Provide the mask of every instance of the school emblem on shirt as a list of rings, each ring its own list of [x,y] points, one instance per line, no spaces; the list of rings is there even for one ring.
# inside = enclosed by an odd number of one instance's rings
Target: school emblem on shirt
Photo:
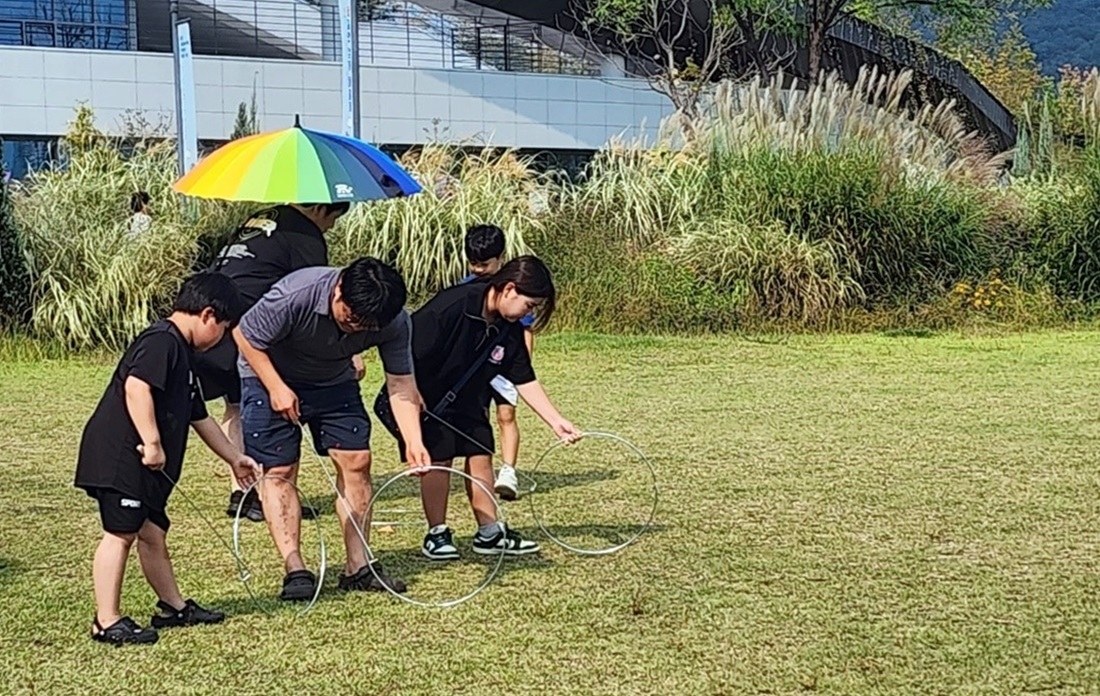
[[[496,364],[500,364],[504,356],[505,351],[503,346],[498,345],[494,347],[490,357],[490,362]]]

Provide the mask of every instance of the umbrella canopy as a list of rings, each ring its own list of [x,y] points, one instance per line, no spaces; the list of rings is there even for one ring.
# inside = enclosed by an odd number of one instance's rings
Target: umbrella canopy
[[[421,186],[389,156],[368,143],[345,136],[302,128],[296,118],[295,127],[250,136],[230,142],[205,157],[172,186],[177,192],[197,197],[266,203],[324,203],[386,199],[412,195],[421,191]]]

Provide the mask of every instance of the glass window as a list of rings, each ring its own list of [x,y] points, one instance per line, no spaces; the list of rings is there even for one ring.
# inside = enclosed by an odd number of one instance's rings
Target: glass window
[[[73,48],[96,48],[112,50],[128,50],[130,46],[129,12],[131,0],[0,0],[0,45],[22,45]]]
[[[7,19],[34,20],[53,20],[52,0],[4,0],[0,5],[0,18]]]
[[[127,8],[128,0],[95,0],[94,5],[94,22],[97,24],[103,24],[115,26],[127,26]]]
[[[95,48],[109,50],[129,50],[129,45],[128,41],[129,33],[125,28],[107,27],[101,26],[96,28]]]
[[[1,153],[5,171],[10,172],[13,178],[18,179],[25,178],[28,173],[46,167],[51,161],[51,154],[55,139],[34,139],[32,140],[4,140]]]
[[[54,13],[56,21],[75,23],[90,23],[92,20],[92,4],[91,0],[54,0]]]
[[[24,26],[24,39],[27,45],[31,46],[52,47],[55,45],[54,40],[54,24],[25,23]]]
[[[56,46],[63,48],[75,48],[88,49],[93,48],[93,43],[94,31],[92,26],[79,25],[59,24],[56,27]]]
[[[20,22],[0,21],[0,45],[22,45],[22,26]]]

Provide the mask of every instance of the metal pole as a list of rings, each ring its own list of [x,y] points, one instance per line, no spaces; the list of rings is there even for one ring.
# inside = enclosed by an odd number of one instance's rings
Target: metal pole
[[[353,131],[352,136],[358,140],[361,136],[361,107],[360,74],[359,27],[358,0],[353,0],[350,7],[352,29],[351,34],[351,60],[352,72],[351,79],[354,96],[352,113],[353,117]]]
[[[184,176],[185,146],[182,112],[183,110],[181,92],[179,85],[181,80],[180,71],[181,67],[178,42],[175,35],[178,18],[179,0],[169,0],[170,20],[170,29],[173,49],[175,91],[175,116],[177,139],[177,164],[179,176]]]

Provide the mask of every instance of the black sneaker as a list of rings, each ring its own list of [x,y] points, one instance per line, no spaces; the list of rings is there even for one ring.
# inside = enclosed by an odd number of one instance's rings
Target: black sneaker
[[[305,601],[312,600],[317,591],[316,576],[308,570],[299,570],[287,574],[284,579],[280,599],[286,601]]]
[[[177,610],[170,605],[162,601],[157,601],[157,607],[162,613],[153,615],[151,619],[152,626],[157,629],[205,624],[214,624],[221,623],[225,618],[225,614],[221,612],[208,610],[197,604],[194,600],[187,599],[183,609]]]
[[[119,647],[125,644],[155,644],[159,639],[159,635],[154,627],[141,627],[129,617],[124,616],[107,628],[102,627],[96,616],[93,621],[93,625],[96,630],[92,635],[92,639],[96,641],[110,644]]]
[[[492,537],[487,539],[483,538],[479,535],[475,535],[472,547],[474,552],[483,555],[497,555],[502,553],[511,556],[534,554],[540,552],[540,547],[537,542],[523,539],[519,533],[509,528],[505,524],[500,523],[502,530]]]
[[[429,530],[424,539],[421,551],[424,556],[432,560],[439,561],[457,560],[461,557],[453,542],[451,530],[444,524]]]
[[[314,520],[320,515],[319,511],[308,502],[302,502],[301,507],[301,518],[304,520]]]
[[[242,511],[242,516],[254,522],[260,522],[264,521],[264,516],[261,503],[254,488],[249,493]],[[239,490],[232,492],[229,504],[226,510],[227,517],[236,517],[244,492]]]
[[[386,575],[377,559],[370,565],[365,565],[352,575],[340,574],[338,584],[340,589],[346,591],[386,591],[386,586],[396,593],[404,593],[407,589],[406,583],[401,579]],[[370,569],[372,564],[374,572]]]

